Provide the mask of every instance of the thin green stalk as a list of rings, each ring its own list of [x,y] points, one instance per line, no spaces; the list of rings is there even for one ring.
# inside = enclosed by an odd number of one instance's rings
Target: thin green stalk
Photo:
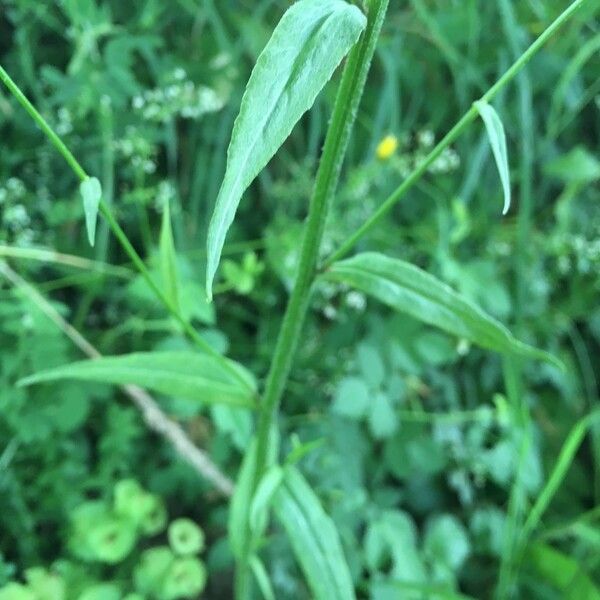
[[[368,233],[415,184],[427,171],[435,161],[467,128],[471,123],[477,119],[479,114],[475,106],[471,107],[441,141],[437,144],[423,161],[381,205],[367,221],[340,246],[324,263],[323,268],[327,268],[334,262],[344,257],[351,251],[358,241]],[[520,72],[546,43],[588,0],[575,0],[535,41],[516,61],[494,85],[482,96],[481,101],[490,102]]]
[[[109,206],[105,201],[101,200],[99,210],[104,217],[119,242],[152,291],[189,338],[204,351],[212,356],[234,377],[245,387],[249,387],[248,383],[235,367],[230,364],[222,355],[212,348],[182,316],[155,282],[145,264],[132,245],[124,232],[116,220]],[[0,79],[40,128],[63,157],[80,180],[85,181],[89,176],[68,148],[43,117],[27,98],[0,64]]]
[[[525,306],[527,301],[529,270],[528,260],[529,256],[531,224],[531,216],[533,204],[532,197],[534,155],[534,138],[533,97],[530,80],[526,72],[521,72],[516,80],[519,100],[519,141],[520,145],[519,192],[515,261],[515,306],[514,310],[517,334],[522,333]],[[519,27],[515,17],[514,10],[509,0],[500,0],[499,7],[505,32],[513,56],[517,58],[521,54],[522,50],[518,35]]]
[[[257,436],[257,449],[254,485],[255,489],[266,467],[270,435],[289,376],[292,364],[301,336],[309,304],[311,289],[315,278],[317,262],[327,216],[337,185],[369,69],[387,10],[389,0],[368,0],[368,25],[361,39],[351,51],[344,69],[316,178],[316,182],[310,204],[294,286],[284,315],[260,408]],[[238,567],[236,577],[236,597],[240,599],[249,597],[250,590],[248,565],[251,548],[247,547]]]

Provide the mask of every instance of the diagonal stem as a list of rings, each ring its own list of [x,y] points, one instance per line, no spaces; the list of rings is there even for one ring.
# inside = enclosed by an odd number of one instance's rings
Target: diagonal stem
[[[361,226],[329,257],[325,261],[322,268],[326,269],[334,262],[344,257],[353,249],[357,242],[365,236],[406,194],[423,176],[435,161],[467,128],[474,121],[478,118],[478,110],[473,105],[439,143],[432,150],[420,164],[380,206],[366,222]],[[529,47],[491,88],[482,96],[481,101],[488,102],[494,99],[499,92],[514,79],[517,74],[522,70],[546,43],[588,0],[575,0]]]
[[[118,223],[108,204],[101,199],[99,209],[122,247],[155,295],[169,313],[177,322],[184,332],[197,346],[217,360],[235,379],[247,389],[251,389],[249,384],[233,365],[204,340],[191,324],[185,319],[155,282],[145,264]],[[43,132],[82,182],[90,177],[62,140],[8,74],[0,64],[0,79]]]

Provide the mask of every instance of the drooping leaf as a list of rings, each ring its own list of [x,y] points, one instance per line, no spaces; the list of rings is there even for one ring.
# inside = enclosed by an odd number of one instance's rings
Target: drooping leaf
[[[353,600],[355,595],[351,577],[343,552],[337,530],[332,520],[326,515],[316,495],[296,468],[288,466],[284,481],[279,487],[273,499],[273,505],[277,518],[285,529],[292,548],[305,576],[313,597],[317,600]]]
[[[82,196],[85,218],[87,234],[90,245],[94,247],[95,241],[95,237],[97,218],[102,192],[100,181],[94,177],[89,177],[80,184],[80,192]]]
[[[507,213],[510,207],[511,199],[510,174],[505,130],[501,120],[494,108],[486,102],[480,101],[473,103],[484,122],[503,188],[504,196],[504,201],[503,214]]]
[[[253,406],[252,392],[241,384],[221,363],[214,358],[206,355],[190,352],[156,352],[154,353],[139,353],[81,361],[40,372],[21,380],[20,385],[28,385],[65,379],[70,379],[122,385],[132,384],[171,396],[177,396],[205,403],[219,403],[247,407]],[[253,386],[251,377],[241,366],[230,363]]]
[[[172,232],[169,201],[166,201],[164,206],[161,229],[159,249],[160,251],[160,264],[162,279],[166,294],[171,303],[174,308],[179,309],[179,300],[176,253]]]
[[[285,13],[264,50],[258,59],[248,83],[234,127],[228,151],[227,168],[208,231],[208,254],[206,283],[208,297],[212,296],[212,286],[227,232],[233,220],[242,195],[250,184],[278,150],[303,114],[308,110],[343,58],[358,39],[366,24],[366,18],[358,8],[342,0],[299,0]]]
[[[548,361],[562,368],[562,363],[548,353],[528,345],[516,339],[504,326],[487,314],[480,308],[431,275],[409,263],[376,253],[362,253],[350,259],[334,263],[322,277],[326,279],[344,283],[359,289],[395,309],[459,337],[467,339],[485,348],[502,353],[521,355]]]

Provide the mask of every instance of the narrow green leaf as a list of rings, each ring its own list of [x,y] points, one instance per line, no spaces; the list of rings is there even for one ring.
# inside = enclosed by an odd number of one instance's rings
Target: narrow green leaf
[[[537,581],[542,580],[548,582],[561,593],[560,597],[566,600],[600,600],[600,589],[585,571],[582,565],[575,559],[555,549],[551,546],[540,543],[536,543],[529,546],[525,555],[525,569],[533,573]]]
[[[94,247],[95,241],[95,237],[97,218],[102,192],[100,181],[94,177],[89,177],[80,184],[80,192],[82,196],[85,218],[87,234],[90,245]]]
[[[277,518],[285,529],[295,555],[302,569],[315,600],[351,600],[356,597],[349,570],[343,552],[337,530],[333,522],[325,513],[316,495],[296,468],[288,466],[284,482],[279,487],[272,502]]]
[[[284,480],[285,472],[280,466],[275,465],[265,473],[258,485],[250,506],[249,519],[250,526],[256,537],[261,536],[266,528],[268,520],[268,515],[274,495]]]
[[[164,206],[160,237],[160,264],[163,283],[168,298],[175,309],[179,309],[178,285],[176,252],[172,232],[169,201],[166,201]]]
[[[579,421],[572,429],[564,443],[553,470],[530,511],[522,530],[521,541],[526,542],[528,537],[538,525],[542,517],[560,486],[566,475],[579,448],[592,424],[600,418],[600,410],[588,415]]]
[[[322,277],[329,280],[345,283],[359,289],[395,309],[459,337],[467,339],[481,346],[498,352],[532,357],[550,362],[563,369],[562,363],[550,354],[519,341],[504,326],[487,314],[480,308],[431,275],[411,264],[376,253],[362,253],[350,259],[335,263],[330,268]]]
[[[278,150],[303,114],[308,110],[343,58],[358,39],[366,24],[366,18],[358,8],[342,0],[298,0],[283,16],[266,47],[258,59],[247,86],[234,127],[228,151],[227,168],[208,230],[206,287],[208,296],[212,298],[212,286],[227,232],[232,223],[243,193]]]
[[[473,104],[478,111],[485,125],[492,150],[499,173],[504,193],[504,203],[503,214],[507,214],[511,203],[511,197],[510,176],[506,138],[504,127],[502,121],[493,107],[486,102],[478,101]]]
[[[270,582],[269,577],[264,565],[256,555],[253,555],[249,560],[252,571],[260,589],[264,599],[267,600],[277,600]]]
[[[252,493],[254,474],[256,466],[256,440],[253,439],[245,455],[240,469],[236,481],[235,491],[230,503],[228,522],[228,537],[233,554],[238,560],[242,558],[244,554],[244,550],[248,543],[248,536],[249,532],[247,526],[249,510],[252,499]]]
[[[105,357],[77,362],[37,373],[20,381],[19,385],[25,385],[69,379],[124,385],[132,384],[171,396],[177,396],[205,403],[219,403],[242,407],[253,407],[252,392],[243,386],[216,360],[211,356],[190,352],[157,352],[155,353],[137,353],[113,357]],[[239,365],[232,363],[250,384],[254,386],[251,376]]]

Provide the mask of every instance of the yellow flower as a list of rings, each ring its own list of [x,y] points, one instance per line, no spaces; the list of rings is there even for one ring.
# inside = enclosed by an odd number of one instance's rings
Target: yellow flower
[[[383,138],[377,147],[376,153],[378,158],[381,160],[388,160],[396,151],[398,147],[398,140],[396,136],[392,135],[388,135]]]

